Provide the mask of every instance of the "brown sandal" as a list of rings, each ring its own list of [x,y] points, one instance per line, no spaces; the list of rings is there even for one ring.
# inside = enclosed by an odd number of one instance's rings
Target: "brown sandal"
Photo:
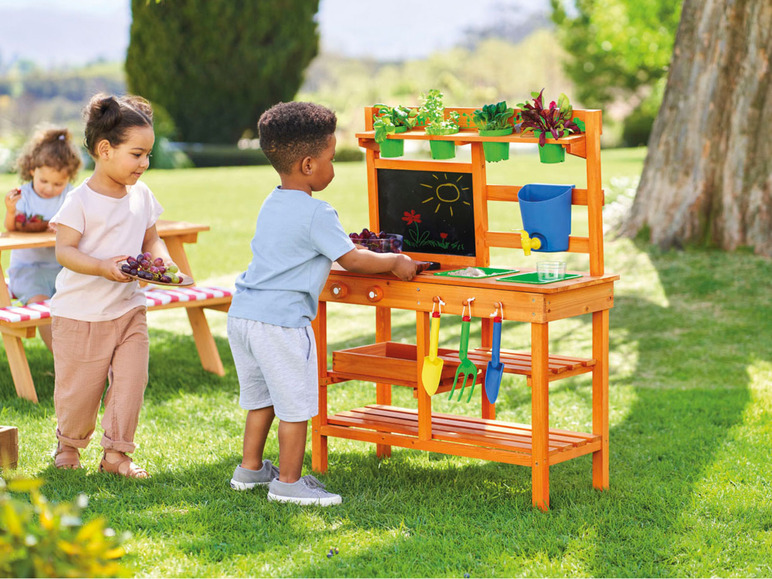
[[[113,463],[108,461],[105,453],[100,463],[99,471],[115,474],[129,478],[148,478],[150,475],[145,469],[136,465],[126,454],[120,453],[121,457],[118,461]]]
[[[79,460],[80,456],[79,449],[71,446],[65,445],[59,442],[54,453],[54,463],[56,468],[61,469],[78,469],[82,468]]]

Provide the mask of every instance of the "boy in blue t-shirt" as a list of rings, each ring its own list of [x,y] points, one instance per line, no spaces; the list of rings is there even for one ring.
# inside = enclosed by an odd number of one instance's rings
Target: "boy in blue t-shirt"
[[[240,405],[247,410],[242,463],[236,468],[230,484],[233,489],[246,490],[258,485],[269,485],[268,500],[326,506],[341,503],[341,496],[325,491],[323,485],[311,475],[301,477],[308,420],[318,413],[318,375],[315,339],[310,323],[317,315],[318,300],[334,260],[347,270],[362,273],[391,273],[408,282],[416,275],[416,263],[404,254],[382,254],[356,249],[340,223],[336,212],[327,202],[313,198],[313,192],[324,190],[334,177],[335,132],[337,120],[335,114],[323,106],[302,102],[276,104],[261,116],[258,125],[261,148],[279,175],[281,183],[266,199],[260,210],[251,246],[253,257],[248,269],[236,279],[236,290],[228,316],[228,336],[240,384]],[[268,460],[263,460],[264,446],[275,415],[280,421],[278,430],[280,471]]]

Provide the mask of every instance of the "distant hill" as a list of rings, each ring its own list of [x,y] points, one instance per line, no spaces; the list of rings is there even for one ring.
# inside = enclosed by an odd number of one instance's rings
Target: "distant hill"
[[[100,2],[98,10],[85,11],[83,6],[94,2],[85,2],[79,7],[80,0],[73,0],[59,7],[53,6],[51,2],[21,2],[17,0],[10,7],[8,0],[3,0],[0,4],[0,72],[20,60],[30,60],[45,68],[79,65],[100,60],[123,61],[129,40],[130,14],[128,0],[112,0]]]

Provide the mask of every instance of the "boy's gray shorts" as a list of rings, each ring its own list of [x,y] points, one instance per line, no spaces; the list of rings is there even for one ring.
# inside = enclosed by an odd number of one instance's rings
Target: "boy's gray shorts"
[[[279,326],[241,318],[228,317],[227,332],[240,385],[240,406],[248,411],[273,406],[275,414],[280,420],[291,422],[303,422],[318,414],[318,371],[315,338],[311,327],[293,328]]]

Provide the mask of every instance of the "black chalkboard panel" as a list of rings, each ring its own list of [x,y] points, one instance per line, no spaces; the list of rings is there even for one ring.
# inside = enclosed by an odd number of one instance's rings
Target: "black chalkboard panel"
[[[472,180],[472,173],[459,173],[442,171],[377,169],[379,220],[380,230],[403,235],[403,251],[475,257],[475,237]]]

